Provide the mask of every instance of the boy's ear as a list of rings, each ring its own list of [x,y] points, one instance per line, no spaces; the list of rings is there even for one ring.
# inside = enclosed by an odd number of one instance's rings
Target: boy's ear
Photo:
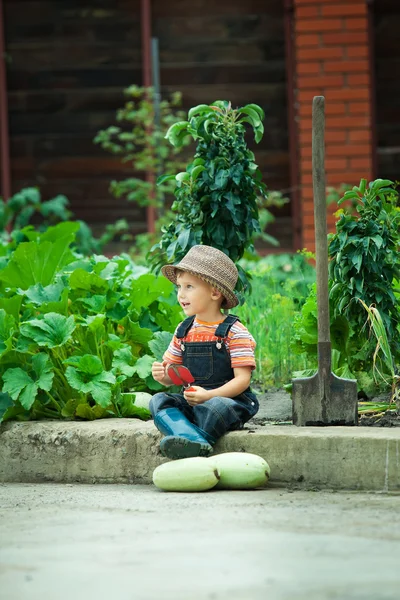
[[[212,299],[217,300],[221,299],[223,302],[223,296],[221,292],[215,288],[212,288]]]

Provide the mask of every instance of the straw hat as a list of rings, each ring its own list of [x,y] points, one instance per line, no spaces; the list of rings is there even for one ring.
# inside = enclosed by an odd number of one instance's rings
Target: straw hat
[[[204,245],[195,245],[189,251],[183,259],[178,264],[172,265],[166,265],[161,268],[162,274],[175,284],[177,280],[176,268],[177,269],[187,272],[201,279],[217,289],[222,293],[225,299],[222,304],[222,308],[232,308],[238,305],[239,301],[234,292],[238,277],[238,271],[232,260],[225,254],[221,251],[212,247]]]

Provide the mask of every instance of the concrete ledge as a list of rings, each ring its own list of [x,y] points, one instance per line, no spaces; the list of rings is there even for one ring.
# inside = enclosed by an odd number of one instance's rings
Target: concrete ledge
[[[166,460],[160,455],[158,447],[161,436],[152,422],[143,422],[133,419],[109,419],[90,422],[13,422],[0,425],[0,482],[40,482],[44,481],[94,483],[151,483],[153,469]],[[322,488],[384,491],[400,491],[400,428],[384,428],[340,427],[323,428],[284,426],[266,426],[228,433],[215,446],[215,452],[242,451],[255,453],[265,458],[271,466],[271,482],[283,485],[298,483]]]

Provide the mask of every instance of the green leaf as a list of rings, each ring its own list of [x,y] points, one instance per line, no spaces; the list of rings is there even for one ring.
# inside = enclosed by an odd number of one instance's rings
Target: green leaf
[[[173,334],[169,332],[165,331],[154,332],[154,336],[148,345],[156,361],[162,362],[163,356],[171,341],[173,336]]]
[[[254,110],[248,105],[239,109],[240,113],[246,114],[249,118],[252,125],[256,128],[261,124],[261,120],[258,111]]]
[[[8,409],[14,405],[13,401],[11,397],[8,393],[0,393],[0,424],[3,420],[3,418]]]
[[[72,366],[68,366],[65,372],[65,376],[71,387],[83,393],[90,393],[96,402],[104,408],[107,408],[111,401],[111,389],[116,381],[115,375],[113,373],[105,371],[94,375],[90,374],[86,371],[78,370]]]
[[[45,287],[40,283],[37,284],[30,287],[24,292],[29,301],[35,304],[39,305],[45,302],[49,302],[58,301],[64,288],[64,284],[60,282],[56,284],[51,284]]]
[[[214,189],[224,189],[229,179],[230,171],[227,169],[222,169],[217,172],[214,183]]]
[[[134,366],[132,366],[133,358],[131,348],[127,345],[123,345],[121,348],[115,351],[112,362],[112,367],[113,371],[126,376],[127,377],[131,377],[136,371]]]
[[[40,283],[44,286],[50,285],[53,281],[56,273],[63,267],[73,260],[73,256],[69,246],[74,239],[74,235],[72,234],[66,237],[62,237],[53,243],[49,241],[33,242],[22,243],[18,245],[11,258],[8,264],[0,273],[0,280],[8,286],[12,288],[19,288],[26,290],[35,284]]]
[[[15,330],[15,320],[13,316],[7,314],[4,309],[0,309],[0,356],[6,351],[10,350],[12,346],[12,335]]]
[[[199,113],[207,112],[211,112],[210,106],[205,104],[201,104],[191,108],[188,113],[188,119],[190,120],[191,118]]]
[[[90,273],[80,268],[78,268],[71,274],[69,282],[71,289],[76,289],[90,291],[95,291],[102,290],[106,291],[109,287],[107,281],[102,278],[94,273]]]
[[[75,329],[74,317],[72,315],[68,318],[57,313],[48,313],[40,319],[32,319],[21,324],[20,331],[23,336],[33,339],[38,345],[52,348],[63,345],[69,341],[72,333]]]
[[[82,356],[72,356],[63,361],[65,365],[66,364],[74,367],[83,373],[90,375],[95,375],[99,374],[103,372],[103,365],[99,357],[94,355],[86,354]]]
[[[86,403],[81,403],[77,405],[75,411],[75,415],[80,418],[87,420],[93,420],[106,417],[108,414],[106,410],[102,406],[96,405],[93,407]]]
[[[18,295],[15,295],[9,298],[0,297],[0,309],[4,309],[8,316],[12,316],[17,321],[19,321],[19,315],[22,302],[22,297]]]
[[[154,361],[153,357],[148,355],[144,355],[144,356],[138,359],[134,366],[136,372],[140,378],[145,379],[152,373],[152,365]]]
[[[3,375],[3,380],[4,384],[2,390],[3,393],[7,393],[15,400],[19,399],[22,406],[27,410],[29,410],[33,404],[37,395],[38,387],[27,373],[18,367],[19,368],[9,368]]]
[[[49,356],[45,353],[39,353],[32,358],[32,363],[33,369],[36,375],[36,382],[38,387],[46,391],[50,391],[51,389],[54,376],[53,365],[51,360]]]

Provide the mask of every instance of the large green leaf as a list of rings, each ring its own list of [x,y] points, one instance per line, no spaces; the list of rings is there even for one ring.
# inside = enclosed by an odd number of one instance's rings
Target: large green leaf
[[[161,331],[159,332],[155,332],[152,340],[148,344],[150,349],[154,356],[157,361],[162,361],[164,353],[168,347],[171,340],[173,336],[173,334],[167,331]]]
[[[50,391],[51,389],[54,376],[53,365],[51,360],[49,356],[45,353],[39,353],[32,358],[32,364],[36,377],[36,382],[38,387],[46,391]]]
[[[11,397],[8,393],[1,393],[0,391],[0,424],[3,420],[3,418],[8,409],[9,409],[14,405],[13,401]]]
[[[18,295],[15,295],[8,298],[4,297],[0,297],[0,309],[4,309],[8,315],[12,315],[16,321],[19,321],[19,315],[22,302],[22,297]]]
[[[107,281],[103,279],[99,276],[94,273],[89,273],[83,269],[78,268],[71,274],[70,279],[70,285],[71,289],[80,289],[88,291],[106,291],[109,287]]]
[[[3,380],[4,384],[2,390],[3,393],[7,393],[15,400],[19,399],[20,403],[25,409],[29,410],[34,403],[38,390],[38,386],[27,373],[18,367],[19,368],[9,368],[3,375]]]
[[[12,346],[12,335],[15,329],[15,320],[13,316],[7,314],[4,309],[0,309],[0,356],[6,351],[10,350]]]
[[[0,281],[3,281],[5,285],[11,288],[20,288],[25,291],[35,284],[40,283],[44,286],[48,286],[53,282],[55,275],[60,269],[73,260],[73,256],[69,246],[74,239],[74,235],[72,234],[54,241],[28,242],[19,244],[12,255],[8,264],[0,273]]]
[[[85,394],[90,393],[96,402],[105,409],[110,404],[111,400],[111,390],[116,381],[115,375],[113,373],[105,371],[95,375],[91,375],[85,372],[78,370],[71,366],[68,366],[65,372],[66,378],[71,387]]]
[[[33,339],[38,345],[52,348],[63,345],[69,341],[75,328],[74,316],[67,317],[56,313],[48,313],[41,319],[32,319],[21,324],[20,331],[23,336]]]
[[[65,360],[63,363],[74,367],[81,372],[90,376],[93,375],[97,375],[103,372],[103,365],[99,357],[94,355],[86,354],[82,356],[72,356]]]
[[[147,355],[142,356],[144,357],[139,358],[135,364],[134,368],[136,373],[138,374],[140,378],[145,379],[151,374],[152,370],[152,365],[154,361],[154,357]]]
[[[115,351],[112,362],[112,366],[113,372],[117,375],[122,375],[126,377],[131,377],[136,371],[135,367],[132,365],[133,359],[131,348],[127,345],[123,345],[122,347]]]
[[[24,292],[29,301],[35,304],[39,305],[45,302],[54,302],[59,301],[62,292],[65,286],[61,281],[56,284],[52,284],[45,287],[40,283],[37,284],[30,287]]]

